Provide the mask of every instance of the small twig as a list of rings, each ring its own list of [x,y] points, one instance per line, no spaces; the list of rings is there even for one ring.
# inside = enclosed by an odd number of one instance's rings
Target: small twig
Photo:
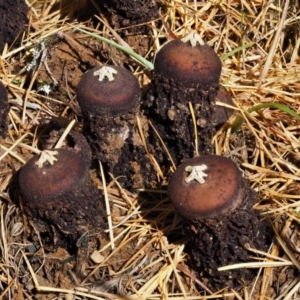
[[[205,285],[199,280],[188,270],[184,264],[178,264],[177,267],[178,271],[179,270],[185,274],[198,284],[207,292],[211,295],[214,293]]]
[[[109,233],[111,245],[112,250],[116,249],[115,248],[114,236],[113,229],[111,213],[108,196],[106,185],[106,182],[103,167],[101,162],[99,160],[99,164],[100,170],[103,186],[103,190],[105,202],[107,215],[108,225],[109,229]]]
[[[283,29],[284,23],[286,19],[287,13],[289,6],[289,0],[286,0],[282,15],[279,25],[274,38],[270,49],[268,55],[267,59],[264,65],[264,67],[261,73],[260,79],[260,83],[259,85],[261,86],[268,72],[274,56],[280,37]]]

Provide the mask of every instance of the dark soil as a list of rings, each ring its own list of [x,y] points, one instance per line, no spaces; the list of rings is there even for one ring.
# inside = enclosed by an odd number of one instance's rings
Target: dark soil
[[[157,178],[157,174],[148,156],[140,136],[137,125],[137,116],[132,112],[115,117],[107,116],[94,116],[88,119],[84,131],[92,148],[95,158],[103,163],[107,172],[112,173],[115,178],[121,183],[123,187],[130,191],[137,189],[148,188],[158,188]],[[147,121],[140,116],[143,130],[145,130],[145,135],[147,135]]]
[[[28,18],[27,16],[28,8],[24,0],[0,0],[0,18],[1,26],[0,24],[1,29],[0,34],[0,51],[2,51],[6,42],[10,47],[14,42],[14,46],[18,46],[21,40],[23,31],[25,31],[26,27],[28,23]]]
[[[76,153],[83,158],[87,166],[91,166],[92,158],[92,153],[89,145],[85,137],[81,134],[75,130],[71,130],[66,137],[61,147],[63,149],[68,149]],[[43,128],[40,134],[39,145],[42,150],[48,150],[53,149],[56,144],[60,138],[63,134],[65,130],[62,126],[57,124],[56,120],[51,120],[50,124]]]
[[[2,82],[0,82],[0,136],[3,138],[5,138],[7,134],[8,126],[8,114],[9,110],[8,97],[6,89]]]
[[[153,0],[147,1],[139,0],[135,1],[127,0],[99,0],[95,2],[104,10],[113,28],[130,27],[129,31],[136,33],[145,33],[148,31],[145,25],[136,27],[134,25],[140,24],[144,24],[153,21],[159,17],[159,9],[162,5],[162,1],[158,0]]]

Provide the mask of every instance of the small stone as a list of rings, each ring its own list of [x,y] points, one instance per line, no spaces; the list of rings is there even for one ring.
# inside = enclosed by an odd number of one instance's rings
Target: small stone
[[[92,262],[99,264],[97,263],[101,263],[104,259],[104,255],[103,257],[98,251],[94,251],[91,255],[90,258],[94,261]]]

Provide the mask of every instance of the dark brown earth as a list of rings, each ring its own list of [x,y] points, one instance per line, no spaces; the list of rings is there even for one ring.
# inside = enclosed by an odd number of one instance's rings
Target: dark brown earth
[[[27,24],[28,26],[28,18],[27,16],[28,8],[24,0],[0,0],[0,29],[1,27],[0,36],[0,51],[2,51],[6,42],[10,47],[14,42],[14,46],[18,46],[22,38],[22,34],[26,29]]]
[[[87,166],[91,166],[92,156],[90,147],[86,139],[82,134],[75,130],[71,130],[65,138],[63,143],[61,147],[63,149],[68,149],[76,153],[83,158]],[[43,129],[39,141],[39,145],[42,150],[48,150],[53,149],[57,142],[64,132],[65,128],[61,126],[58,126],[56,122],[53,119],[50,124]]]
[[[9,110],[8,97],[6,89],[2,82],[0,80],[0,135],[3,139],[4,138],[7,136],[8,124],[8,114]]]
[[[113,28],[117,29],[120,28],[129,27],[129,32],[137,34],[137,33],[144,34],[149,31],[145,25],[141,26],[139,24],[144,24],[152,21],[159,18],[159,10],[162,5],[162,1],[158,0],[143,1],[143,0],[134,1],[128,0],[103,0],[95,1],[104,12],[107,16]]]

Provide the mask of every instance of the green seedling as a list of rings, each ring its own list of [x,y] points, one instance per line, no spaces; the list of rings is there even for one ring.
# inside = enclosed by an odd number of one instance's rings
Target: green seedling
[[[223,61],[225,60],[229,57],[238,52],[251,47],[256,43],[252,42],[247,44],[246,44],[236,48],[231,51],[228,51],[230,52],[224,54],[220,57],[221,61]]]
[[[300,121],[300,115],[295,112],[295,111],[291,109],[286,106],[279,103],[267,103],[263,104],[259,104],[252,107],[248,109],[245,113],[245,115],[246,115],[264,108],[271,108],[278,109],[288,114],[293,117],[297,120]],[[242,115],[238,115],[234,121],[231,128],[231,132],[234,133],[239,130],[245,120],[243,116]]]

